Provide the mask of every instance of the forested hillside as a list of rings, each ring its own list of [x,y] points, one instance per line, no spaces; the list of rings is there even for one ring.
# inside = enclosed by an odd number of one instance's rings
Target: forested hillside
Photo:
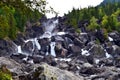
[[[27,21],[34,22],[42,17],[43,14],[38,11],[37,7],[35,8],[31,8],[31,4],[33,3],[28,0],[23,1],[19,0],[1,0],[0,3],[0,38],[3,38],[1,39],[8,37],[12,39],[15,39],[17,34],[17,32],[23,32],[24,30],[25,25]],[[36,3],[36,5],[41,6],[39,5],[45,3],[43,2],[39,3]]]
[[[82,22],[87,21],[88,23],[88,25],[83,25],[86,26],[88,30],[103,29],[105,30],[103,31],[110,32],[114,30],[120,31],[120,2],[116,1],[115,1],[111,3],[112,2],[108,2],[105,4],[104,2],[108,0],[104,0],[103,3],[102,3],[99,5],[95,7],[90,7],[82,9],[77,9],[76,11],[73,7],[73,10],[66,15],[64,15],[68,18],[67,19],[66,23],[72,25],[70,26],[74,26],[76,29],[81,26],[77,25]]]

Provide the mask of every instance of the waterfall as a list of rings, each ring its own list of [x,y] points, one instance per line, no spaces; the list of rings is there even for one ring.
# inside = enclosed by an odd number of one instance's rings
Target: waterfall
[[[52,33],[58,23],[58,19],[56,20],[49,20],[48,22],[44,23],[45,29],[45,31],[43,35],[39,37],[41,38],[39,39],[46,38],[50,38],[55,34],[53,33]]]
[[[50,44],[51,50],[50,52],[52,56],[56,57],[55,50],[54,51],[55,46],[55,42],[51,42]]]
[[[89,52],[94,46],[94,45],[88,50],[81,49],[82,53],[80,54],[87,56],[91,55],[90,54]]]
[[[45,28],[45,32],[52,32],[54,28],[55,28],[58,23],[58,19],[56,20],[50,20],[46,23],[44,24]]]
[[[89,51],[82,49],[81,50],[82,52],[81,53],[82,55],[89,56],[90,55]]]
[[[69,62],[73,59],[69,58],[55,58],[55,61],[64,61]]]
[[[108,53],[106,50],[107,49],[104,49],[106,58],[110,58],[113,57],[109,54]]]
[[[17,46],[17,52],[19,53],[23,53],[21,47],[22,46]]]
[[[43,25],[45,29],[45,31],[43,35],[38,37],[32,38],[25,40],[24,39],[24,44],[27,44],[28,43],[28,46],[29,44],[28,42],[30,42],[28,41],[32,42],[32,46],[30,47],[33,47],[30,53],[34,53],[34,50],[35,52],[37,48],[37,50],[41,50],[41,46],[39,42],[38,43],[38,39],[49,38],[51,41],[51,37],[55,35],[52,34],[59,35],[63,35],[67,33],[63,32],[56,32],[58,33],[53,32],[53,31],[57,25],[58,23],[58,19],[55,20],[51,19],[47,21],[48,22],[43,23]],[[48,45],[50,45],[50,52],[48,51],[48,47],[47,45],[47,50],[45,54],[48,55],[49,53],[53,56],[56,57],[55,50],[54,51],[55,46],[55,42],[52,42]],[[22,47],[21,46],[23,45],[18,45],[20,46],[16,45],[16,50],[17,48],[16,53],[19,53],[27,55],[32,55],[28,53],[25,53],[28,51],[24,52],[22,51]],[[26,57],[25,60],[27,59]]]
[[[46,55],[50,54],[48,52],[48,45],[47,48]]]
[[[34,41],[37,48],[39,51],[41,48],[41,47],[36,37],[34,40]]]
[[[57,35],[65,35],[67,33],[63,32],[57,32]]]
[[[35,47],[36,46],[39,51],[41,48],[41,47],[37,39],[37,36],[36,38],[30,39],[23,41],[26,43],[30,41],[32,42],[33,46],[33,50],[31,51],[34,51]]]
[[[108,37],[109,41],[113,41],[113,37],[112,39],[110,36]]]

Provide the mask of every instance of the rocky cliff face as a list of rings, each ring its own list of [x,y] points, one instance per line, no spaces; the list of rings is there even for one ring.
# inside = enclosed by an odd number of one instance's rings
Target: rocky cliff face
[[[36,25],[32,26],[29,23],[29,27],[27,27],[24,35],[19,33],[17,39],[13,41],[8,40],[0,40],[0,56],[2,56],[0,62],[1,60],[0,64],[4,64],[8,66],[8,70],[9,68],[13,74],[14,78],[17,80],[69,80],[85,80],[83,79],[90,80],[95,80],[102,79],[115,80],[119,79],[119,75],[120,75],[119,71],[120,65],[120,33],[119,33],[115,31],[108,34],[107,39],[104,35],[104,31],[102,29],[94,31],[87,31],[85,26],[79,26],[79,28],[81,31],[81,33],[77,33],[73,27],[69,26],[64,23],[65,19],[64,17],[58,17],[60,18],[47,19],[39,20],[42,21],[40,26]],[[82,25],[86,24],[86,22],[82,22]]]

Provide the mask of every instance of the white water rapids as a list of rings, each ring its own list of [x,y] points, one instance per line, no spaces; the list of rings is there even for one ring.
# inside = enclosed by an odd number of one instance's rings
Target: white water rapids
[[[25,44],[29,42],[32,42],[32,52],[30,53],[35,53],[33,52],[37,49],[39,51],[40,51],[42,46],[39,42],[40,39],[47,38],[50,40],[51,40],[52,35],[53,36],[56,36],[58,40],[59,38],[59,36],[63,35],[68,34],[68,33],[60,31],[61,32],[54,32],[54,30],[58,23],[58,20],[49,20],[48,22],[44,23],[45,32],[44,33],[42,36],[37,37],[25,40],[24,41]],[[55,41],[50,41],[49,45],[48,47],[47,45],[47,51],[43,54],[47,55],[51,54],[52,56],[56,57],[55,47],[56,43]],[[17,52],[15,53],[19,53],[27,55],[26,56],[30,55],[31,54],[26,52],[28,51],[24,52],[22,49],[22,45],[16,45],[17,47]],[[81,54],[81,55],[88,56],[90,55],[89,51],[95,46],[93,45],[89,50],[85,50],[84,48],[80,50],[82,51]],[[71,58],[55,58],[56,62],[57,60],[64,61],[71,61]],[[106,53],[105,52],[106,58],[110,58],[112,56],[108,54],[105,48],[104,50]],[[99,59],[97,59],[95,60],[96,64],[99,63]],[[112,41],[114,40],[110,37],[108,37],[110,41]],[[88,33],[82,33],[79,35],[83,35]],[[25,58],[23,59],[26,60],[27,60],[28,57],[27,57]],[[50,50],[48,49],[50,46]],[[34,61],[30,61],[31,63]],[[62,40],[61,38],[60,40]]]
[[[32,42],[32,47],[34,48],[32,50],[34,52],[35,48],[37,48],[38,50],[41,50],[41,46],[40,43],[38,42],[38,39],[49,38],[50,39],[52,36],[54,36],[54,35],[64,35],[65,34],[65,32],[57,32],[57,33],[55,33],[53,31],[54,30],[58,23],[58,20],[48,20],[48,22],[44,23],[45,31],[44,34],[41,36],[40,37],[31,38],[31,39],[24,40],[25,44],[28,43],[30,41]],[[55,48],[55,42],[52,42],[50,43],[50,48],[51,50],[50,50],[50,53],[52,56],[56,57],[56,54],[54,49]],[[22,48],[21,45],[16,45],[17,46],[17,52],[16,53],[21,53],[21,54],[29,55],[29,53],[25,52],[22,51]],[[48,55],[49,54],[48,49],[47,49],[46,55]],[[48,47],[47,47],[48,48]]]

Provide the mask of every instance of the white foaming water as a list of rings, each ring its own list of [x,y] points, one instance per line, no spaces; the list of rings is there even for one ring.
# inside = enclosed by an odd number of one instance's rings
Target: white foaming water
[[[35,44],[39,51],[41,48],[41,47],[36,37],[34,40]]]
[[[52,56],[56,57],[56,54],[54,49],[55,47],[55,42],[51,42],[50,44],[51,50],[52,51],[50,51]]]
[[[109,37],[108,36],[109,41],[113,41],[113,38]]]
[[[51,32],[47,31],[41,36],[40,35],[40,39],[45,38],[51,38],[52,36]]]
[[[81,32],[80,35],[85,35],[89,33]]]
[[[108,53],[106,50],[107,49],[104,49],[106,58],[110,58],[113,57],[109,54]]]
[[[30,41],[33,41],[33,39],[28,39],[23,41],[26,43]]]
[[[30,41],[32,42],[33,46],[33,50],[31,51],[34,51],[35,47],[36,46],[39,51],[41,48],[41,47],[37,39],[38,38],[32,38],[34,39],[30,39],[23,41],[26,43]]]
[[[82,53],[80,54],[87,56],[91,55],[90,54],[89,52],[94,46],[94,45],[88,50],[81,49]]]
[[[52,32],[54,28],[55,28],[58,23],[58,19],[54,21],[53,20],[49,20],[48,22],[44,24],[45,28],[45,32]]]
[[[59,61],[57,60],[61,61],[65,61],[69,62],[73,59],[69,58],[55,58],[55,61]]]
[[[112,56],[106,52],[106,54],[105,52],[106,58],[111,58]]]
[[[89,54],[90,56],[89,51],[82,49],[81,48],[82,53],[80,54],[87,56],[89,56]]]
[[[22,46],[17,46],[17,52],[19,53],[23,53],[21,47]]]
[[[21,60],[27,61],[28,57],[26,57]]]
[[[47,47],[47,50],[46,55],[49,55],[48,49],[48,45]]]
[[[33,59],[29,60],[28,59],[28,63],[33,64],[34,64],[34,63]]]
[[[17,53],[20,53],[25,55],[28,56],[29,54],[22,51],[21,46],[17,46]]]
[[[65,35],[67,33],[63,32],[57,32],[57,35]]]
[[[97,64],[101,61],[99,59],[95,59],[95,63]]]
[[[47,50],[46,55],[48,55],[49,54]]]
[[[44,23],[45,29],[45,31],[43,35],[39,37],[41,38],[39,39],[46,38],[50,38],[55,34],[53,33],[52,33],[58,23],[58,19],[56,20],[49,20],[48,22]]]

